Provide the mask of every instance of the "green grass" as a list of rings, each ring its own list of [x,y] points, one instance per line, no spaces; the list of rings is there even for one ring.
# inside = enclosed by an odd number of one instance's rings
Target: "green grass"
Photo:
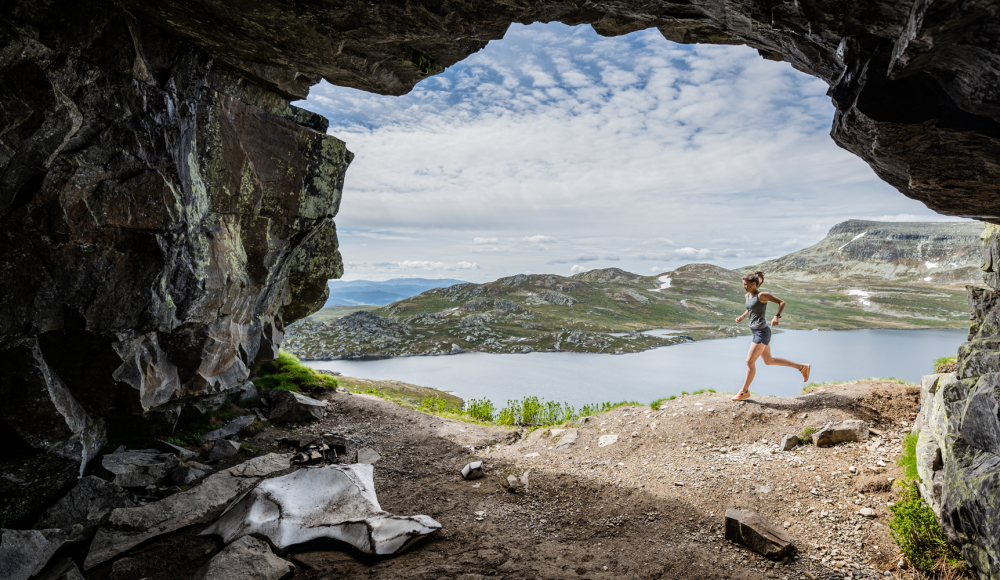
[[[904,436],[902,440],[902,451],[900,456],[897,461],[898,465],[903,469],[904,477],[907,481],[915,481],[919,479],[917,468],[916,446],[919,438],[919,431],[911,431]]]
[[[809,426],[805,428],[800,439],[806,441],[811,441],[811,435],[819,430],[818,428]]]
[[[956,370],[957,356],[940,357],[934,361],[934,373],[940,373],[953,372]]]
[[[196,419],[190,420],[179,425],[173,436],[164,437],[164,440],[175,445],[189,447],[202,445],[200,439],[203,434],[219,428],[240,415],[223,407],[218,410],[209,412]]]
[[[263,363],[255,368],[252,377],[255,386],[270,390],[277,389],[292,391],[320,389],[332,389],[338,387],[338,382],[334,377],[316,372],[312,369],[300,363],[299,358],[281,349],[276,360]]]
[[[957,548],[949,544],[945,535],[931,508],[921,496],[916,481],[900,481],[898,486],[900,491],[901,499],[888,508],[893,516],[889,523],[890,533],[905,557],[918,570],[925,573],[947,574],[953,577],[963,577],[968,575],[968,569]]]

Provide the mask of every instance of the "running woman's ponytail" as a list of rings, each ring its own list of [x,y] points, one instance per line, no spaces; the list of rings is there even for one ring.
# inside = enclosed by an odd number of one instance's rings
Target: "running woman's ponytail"
[[[745,281],[756,284],[758,288],[761,287],[764,281],[764,272],[758,271],[753,273],[744,275],[743,278]]]

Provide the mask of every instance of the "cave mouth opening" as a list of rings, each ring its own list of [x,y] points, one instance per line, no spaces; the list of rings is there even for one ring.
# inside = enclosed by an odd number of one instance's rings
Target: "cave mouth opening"
[[[878,178],[864,162],[837,146],[829,136],[834,111],[826,83],[742,45],[692,45],[672,43],[655,28],[609,38],[598,35],[589,25],[537,24],[511,26],[504,38],[422,82],[404,97],[383,96],[321,82],[299,106],[330,118],[332,135],[344,140],[357,155],[347,175],[338,233],[349,261],[346,276],[424,275],[483,280],[518,272],[571,274],[586,269],[614,266],[645,275],[693,261],[708,261],[731,269],[775,257],[775,247],[790,251],[818,241],[832,225],[851,218],[928,220],[947,219],[906,198]],[[767,235],[746,234],[748,221]]]

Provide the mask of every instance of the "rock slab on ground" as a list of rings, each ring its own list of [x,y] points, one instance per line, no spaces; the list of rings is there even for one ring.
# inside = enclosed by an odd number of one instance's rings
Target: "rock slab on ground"
[[[616,443],[618,440],[618,434],[612,434],[610,435],[603,435],[599,437],[598,446],[602,447]]]
[[[194,488],[170,496],[157,502],[139,507],[114,509],[107,523],[98,530],[84,564],[86,570],[150,539],[191,525],[206,523],[221,514],[235,499],[240,497],[264,477],[288,468],[291,455],[268,454],[248,461],[213,475]]]
[[[367,554],[386,555],[398,553],[423,537],[440,529],[441,524],[426,515],[397,516],[382,510],[376,498],[372,466],[360,463],[347,466],[328,466],[299,470],[287,475],[266,480],[253,489],[213,524],[203,531],[202,535],[220,535],[226,544],[246,535],[265,537],[279,550],[320,538],[328,538],[345,542]]]
[[[245,415],[234,419],[222,427],[213,431],[208,432],[202,435],[200,439],[202,443],[226,439],[235,435],[253,423],[255,419],[255,415]]]
[[[825,447],[834,445],[840,443],[866,441],[868,437],[868,427],[865,421],[853,419],[827,425],[812,435],[813,444],[819,447]]]
[[[102,457],[101,466],[114,475],[113,483],[122,487],[143,487],[155,484],[163,480],[179,463],[177,456],[171,453],[164,453],[154,450],[121,450]]]
[[[569,429],[559,440],[555,447],[556,450],[563,450],[567,449],[576,442],[579,434],[578,429]]]
[[[216,460],[222,458],[235,456],[239,451],[241,447],[241,443],[223,439],[215,442],[209,455],[209,460]]]
[[[94,476],[83,477],[72,490],[44,513],[35,525],[35,529],[50,529],[59,528],[71,533],[71,540],[89,538],[101,524],[105,523],[113,509],[135,507],[135,503],[122,487]]]
[[[780,450],[785,452],[790,451],[799,445],[801,442],[800,438],[796,435],[790,434],[783,437],[779,445]]]
[[[243,536],[230,544],[215,556],[195,574],[192,580],[279,580],[291,574],[295,570],[291,564],[275,555],[266,543],[250,536]]]
[[[381,455],[373,449],[369,448],[362,448],[358,450],[357,462],[360,463],[372,465],[381,459]]]
[[[57,529],[39,530],[22,530],[0,529],[0,578],[7,580],[25,580],[41,572],[55,552],[64,544],[66,537],[66,532]]]
[[[769,558],[779,558],[788,554],[794,549],[792,538],[785,532],[762,517],[754,510],[740,510],[730,509],[725,511],[725,538],[735,543],[741,544],[762,555]]]
[[[270,400],[271,408],[269,415],[270,420],[282,422],[303,422],[321,419],[325,416],[327,404],[296,392],[281,390],[273,390],[268,395]]]

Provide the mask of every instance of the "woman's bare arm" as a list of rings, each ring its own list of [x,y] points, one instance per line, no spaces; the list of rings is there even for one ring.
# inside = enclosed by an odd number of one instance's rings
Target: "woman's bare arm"
[[[772,326],[776,326],[779,325],[779,316],[787,303],[776,296],[768,292],[760,292],[758,298],[765,302],[776,302],[778,305],[778,310],[772,321]]]
[[[747,309],[746,311],[735,319],[738,324],[742,323],[743,319],[750,313]]]

